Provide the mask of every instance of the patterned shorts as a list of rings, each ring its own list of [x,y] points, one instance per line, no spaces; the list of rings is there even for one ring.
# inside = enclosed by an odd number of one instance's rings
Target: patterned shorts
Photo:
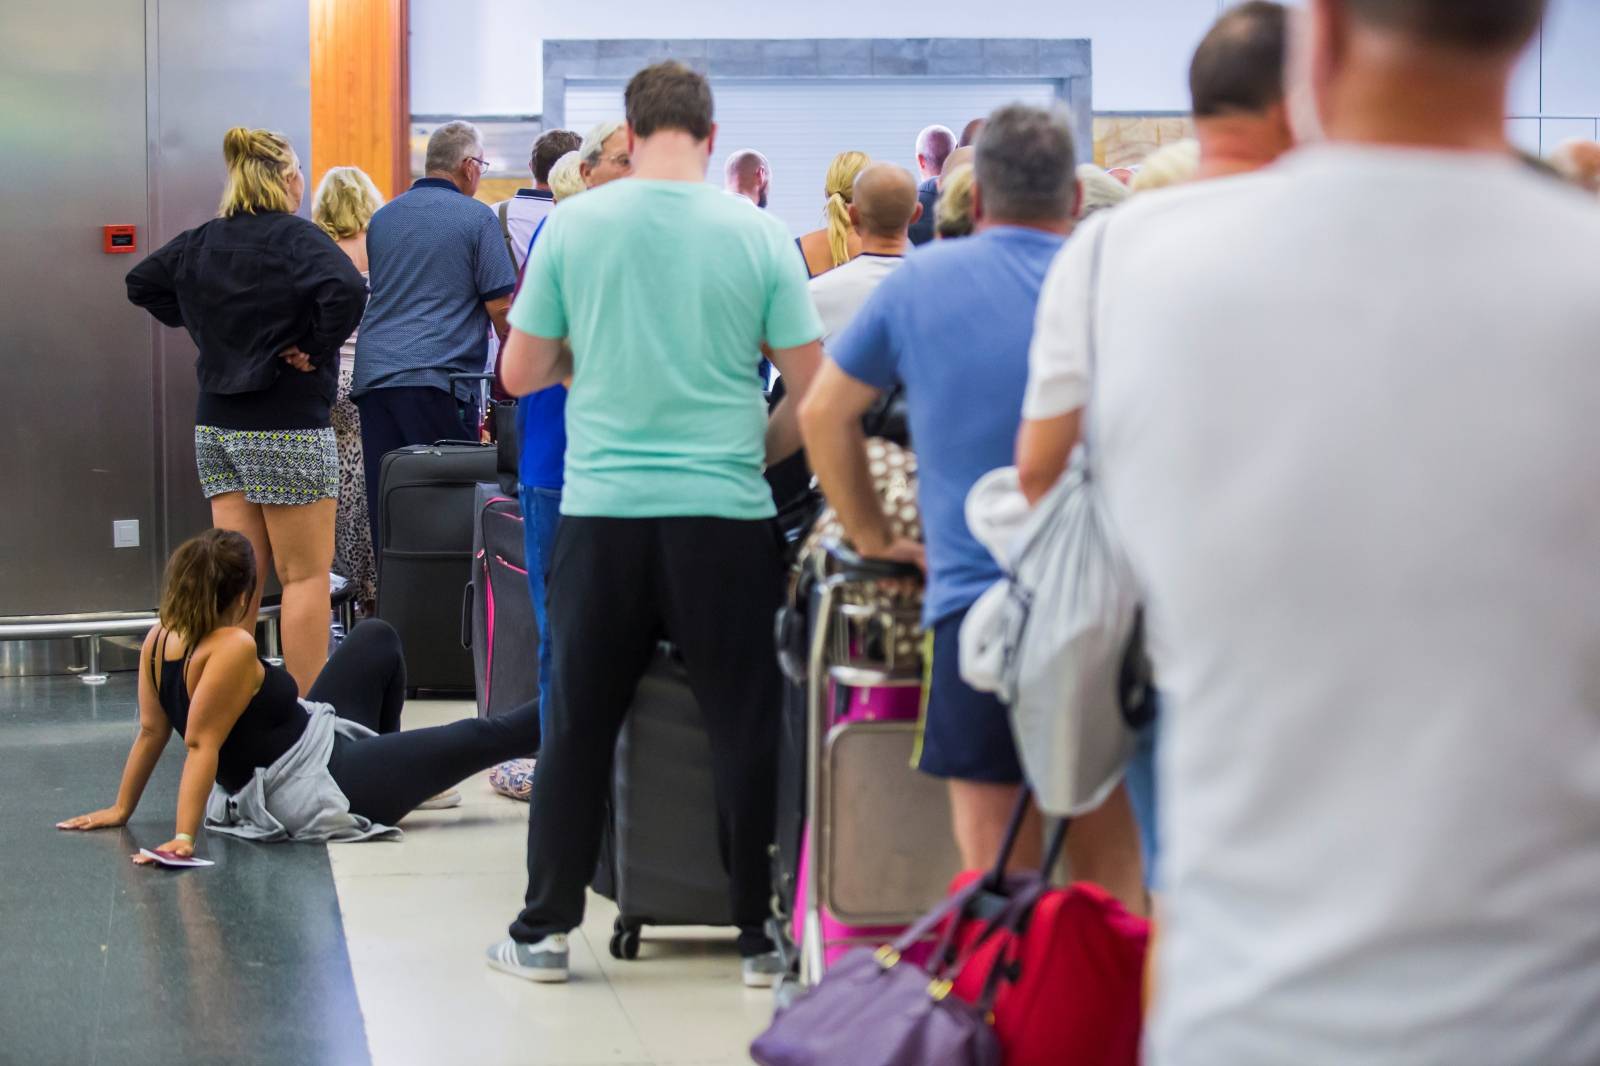
[[[338,497],[340,474],[336,437],[333,428],[274,431],[229,430],[198,424],[195,430],[195,445],[198,470],[204,494],[208,499],[224,493],[243,492],[250,503],[269,505],[300,505]]]

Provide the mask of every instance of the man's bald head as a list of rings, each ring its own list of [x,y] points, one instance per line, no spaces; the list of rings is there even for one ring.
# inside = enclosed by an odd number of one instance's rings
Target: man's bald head
[[[771,173],[770,164],[764,155],[754,149],[745,149],[731,153],[725,165],[725,189],[729,192],[747,197],[759,206],[765,207]]]
[[[908,171],[894,164],[878,163],[869,166],[860,173],[855,182],[851,214],[863,236],[886,238],[904,237],[919,208],[917,183]]]

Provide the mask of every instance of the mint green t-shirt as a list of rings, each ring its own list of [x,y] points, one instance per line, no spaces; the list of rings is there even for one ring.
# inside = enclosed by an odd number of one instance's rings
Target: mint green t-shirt
[[[763,340],[774,349],[799,347],[820,337],[822,325],[809,296],[802,259],[783,225],[746,201],[705,184],[632,178],[618,180],[563,203],[550,217],[534,247],[509,322],[531,336],[568,339],[574,356],[573,381],[566,407],[567,446],[562,514],[578,516],[628,517],[705,516],[750,520],[772,517],[776,512],[763,473],[766,412],[758,370]]]

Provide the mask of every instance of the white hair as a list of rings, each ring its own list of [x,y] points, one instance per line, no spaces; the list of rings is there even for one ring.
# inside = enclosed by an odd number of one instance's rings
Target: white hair
[[[1082,187],[1082,192],[1077,219],[1081,221],[1099,211],[1116,207],[1131,195],[1129,188],[1093,163],[1084,163],[1077,168],[1077,177]]]
[[[451,121],[437,128],[429,138],[425,161],[425,172],[430,173],[453,173],[466,158],[480,156],[482,152],[482,138],[478,128],[471,123],[463,121]]]
[[[1144,160],[1130,187],[1130,192],[1135,194],[1180,185],[1195,179],[1200,165],[1200,147],[1197,140],[1185,139],[1163,147]]]
[[[623,119],[611,119],[602,122],[592,128],[584,139],[579,149],[580,160],[591,167],[595,166],[599,161],[604,149],[604,144],[616,133],[625,128],[626,124]]]
[[[927,157],[931,163],[937,163],[941,169],[948,156],[957,148],[957,136],[948,128],[941,125],[931,125],[920,131],[916,140],[915,147],[916,154]],[[934,141],[940,142],[941,148],[934,147]]]
[[[558,159],[549,172],[548,183],[556,201],[560,202],[578,193],[585,191],[586,187],[580,172],[580,153],[575,150],[566,153]]]

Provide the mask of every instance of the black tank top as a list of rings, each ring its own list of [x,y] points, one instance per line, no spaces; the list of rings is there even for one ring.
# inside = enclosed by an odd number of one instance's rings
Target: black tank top
[[[257,768],[268,767],[291,748],[303,734],[310,717],[298,701],[297,684],[286,670],[261,660],[265,671],[261,687],[246,707],[219,751],[217,780],[230,794],[246,786]],[[166,652],[168,632],[164,631],[158,648],[152,648],[150,671],[157,688],[160,705],[173,728],[184,737],[191,705],[186,680],[187,668],[193,653],[192,646],[181,660],[167,661]]]

